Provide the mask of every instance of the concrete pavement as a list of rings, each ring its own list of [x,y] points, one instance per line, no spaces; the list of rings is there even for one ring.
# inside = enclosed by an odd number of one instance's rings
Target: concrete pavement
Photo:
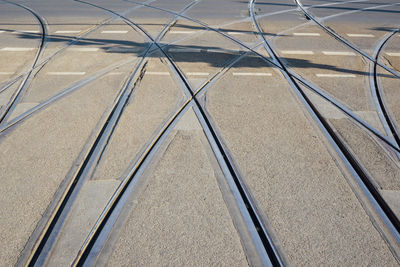
[[[305,9],[327,28],[308,20],[293,1],[255,1],[255,15],[265,39],[287,69],[295,78],[289,82],[263,46],[263,41],[252,20],[248,1],[108,1],[14,1],[22,6],[0,2],[0,105],[4,118],[0,123],[0,196],[1,265],[23,265],[28,262],[38,265],[65,266],[79,260],[98,265],[267,265],[266,254],[275,265],[364,265],[395,266],[399,264],[400,253],[398,221],[399,211],[399,157],[396,153],[399,115],[398,99],[400,36],[394,33],[380,52],[375,80],[371,58],[398,25],[400,8],[395,1],[300,1]],[[46,42],[35,68],[31,70],[43,36],[36,15],[43,20],[47,31]],[[151,42],[140,29],[130,24],[138,25],[154,39],[170,23],[168,30],[159,42],[165,53],[161,53]],[[353,48],[328,33],[329,28],[349,42]],[[191,90],[201,89],[194,101]],[[300,83],[301,78],[308,81],[312,89]],[[190,5],[181,18],[174,16]],[[112,12],[125,16],[129,22]],[[258,55],[246,48],[254,48]]]

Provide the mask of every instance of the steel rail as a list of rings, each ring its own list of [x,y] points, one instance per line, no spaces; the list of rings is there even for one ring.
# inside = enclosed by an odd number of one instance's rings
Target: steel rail
[[[288,74],[296,80],[303,84],[304,86],[313,91],[335,106],[337,108],[353,119],[358,123],[364,128],[376,136],[385,143],[391,148],[397,152],[400,152],[400,150],[397,146],[391,139],[384,135],[378,130],[357,115],[344,105],[339,102],[319,88],[311,83],[307,81],[297,74],[289,70],[288,69]],[[247,45],[232,37],[218,29],[216,29],[196,19],[194,19],[184,15],[179,16],[181,17],[201,25],[211,31],[216,32],[247,50],[252,51],[256,55],[260,57],[267,62],[279,69],[283,68],[277,63],[256,51]],[[177,15],[177,13],[172,11],[157,7],[141,3],[135,2],[131,0],[125,0],[133,3],[162,11],[172,14]]]
[[[206,132],[210,132],[212,135],[212,142],[217,144],[218,148],[218,152],[222,154],[231,176],[235,179],[235,183],[238,191],[240,192],[242,199],[247,204],[247,211],[249,212],[256,230],[269,257],[262,257],[263,261],[263,264],[268,265],[272,264],[277,265],[279,264],[279,259],[274,258],[271,247],[270,239],[268,233],[264,232],[265,228],[262,226],[262,222],[258,220],[259,218],[256,211],[252,208],[253,206],[244,189],[241,182],[234,169],[215,131],[209,121],[206,114],[197,99],[196,94],[189,84],[184,76],[166,52],[161,47],[156,41],[155,44],[163,54],[168,61],[173,70],[177,75],[178,79],[183,83],[185,89],[190,95],[196,105],[196,109],[200,111],[201,116],[200,121],[205,121],[207,125]],[[98,237],[107,220],[110,216],[112,210],[117,205],[118,201],[121,197],[121,193],[114,196],[111,205],[107,208],[98,222],[89,235],[75,261],[73,266],[81,266],[85,264],[85,261],[89,255],[91,250],[95,244]],[[100,6],[95,5],[91,3],[85,2],[85,3],[112,13],[119,16],[131,26],[139,29],[149,40],[153,40],[151,36],[142,28],[127,18],[113,11]],[[133,176],[128,176],[128,181],[132,180]],[[82,0],[76,0],[75,1],[83,2]],[[125,189],[119,191],[123,192]]]
[[[327,27],[310,13],[305,10],[300,0],[294,0],[295,2],[303,13],[313,21],[325,31],[336,39],[338,40],[367,59],[373,62],[386,70],[398,78],[400,78],[400,73],[399,73],[393,69],[377,61],[372,57],[363,51],[346,39],[341,36],[331,29]],[[378,6],[381,7],[385,7],[397,5],[400,5],[400,3],[396,3],[394,4],[390,4]],[[378,7],[370,7],[368,8],[364,8],[359,10],[359,11],[363,11],[373,9]],[[352,12],[354,11],[349,11]]]
[[[379,60],[380,55],[382,51],[386,45],[388,41],[400,31],[398,28],[385,36],[378,45],[374,51],[373,56],[376,62],[371,62],[370,67],[370,81],[371,89],[375,104],[377,107],[380,118],[384,123],[383,124],[388,135],[393,137],[400,148],[400,137],[398,129],[395,121],[390,114],[390,109],[385,102],[384,97],[384,93],[379,85],[377,71],[378,67],[377,63]],[[398,158],[400,159],[400,154],[397,153]]]
[[[55,230],[61,228],[83,183],[93,170],[95,164],[98,160],[112,135],[117,124],[136,86],[137,81],[141,79],[144,73],[146,62],[146,58],[150,52],[155,42],[149,44],[140,61],[135,68],[126,83],[123,90],[121,90],[119,95],[107,117],[96,139],[78,170],[64,192],[56,208],[54,209],[33,250],[27,261],[26,266],[39,266],[43,265],[55,241],[57,234]],[[155,39],[158,40],[162,37],[168,29],[173,24],[174,20],[170,21]],[[191,7],[194,4],[190,4],[187,8]]]
[[[32,71],[38,68],[43,68],[48,62],[68,48],[72,46],[87,36],[91,33],[108,23],[109,23],[119,18],[115,16],[108,19],[106,19],[98,24],[86,30],[77,37],[75,37],[67,44],[60,48],[52,54],[42,60],[32,67],[27,72],[20,74],[16,77],[11,80],[0,86],[0,93],[5,90],[14,83],[20,79],[27,75]],[[126,14],[138,9],[142,7],[143,6],[138,5],[136,6],[131,8],[123,12]],[[157,0],[147,0],[145,3],[149,4]],[[6,0],[2,0],[0,1],[4,1]]]
[[[400,221],[375,186],[371,177],[367,173],[361,164],[357,160],[347,147],[337,135],[334,130],[309,99],[293,77],[271,47],[268,41],[264,39],[265,48],[275,62],[281,66],[281,71],[303,103],[320,128],[342,160],[352,174],[357,183],[363,191],[369,201],[376,211],[395,240],[400,244]],[[259,32],[259,34],[263,37],[262,32],[254,15],[254,10],[255,0],[249,0],[249,6],[250,12],[252,16],[254,25]]]
[[[3,2],[17,6],[22,8],[26,10],[33,15],[40,24],[41,32],[41,40],[34,59],[32,65],[31,69],[23,79],[23,80],[8,102],[3,109],[0,114],[0,125],[4,123],[7,118],[8,114],[14,109],[17,103],[19,98],[32,74],[32,69],[36,66],[40,56],[44,49],[46,41],[47,29],[47,24],[44,18],[41,17],[37,12],[30,8],[22,4],[16,3],[6,0],[2,0]]]

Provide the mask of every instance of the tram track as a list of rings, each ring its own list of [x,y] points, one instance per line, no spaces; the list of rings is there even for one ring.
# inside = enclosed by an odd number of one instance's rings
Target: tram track
[[[374,77],[374,67],[377,59],[374,61],[370,61],[370,84],[372,97],[374,102],[380,119],[388,136],[389,137],[384,136],[381,132],[376,129],[343,104],[328,93],[320,89],[315,85],[288,69],[288,71],[295,79],[312,91],[336,107],[376,136],[390,146],[399,157],[399,152],[400,144],[396,138],[394,138],[393,133],[396,129],[388,125],[393,125],[393,122],[386,122],[391,119],[383,114],[387,112],[382,111],[383,103],[380,104],[381,99],[378,99],[376,90],[380,90],[378,86],[375,86]],[[319,24],[328,19],[335,18],[345,15],[361,12],[364,10],[373,10],[377,8],[390,6],[398,4],[385,4],[357,10],[347,11],[319,18]],[[293,31],[295,29],[304,27],[313,23],[313,19],[311,21],[298,25],[280,32],[268,40],[271,41],[278,37]],[[331,4],[307,6],[309,7],[303,7],[304,10],[326,6],[334,4],[335,3],[329,3]],[[382,40],[380,44],[375,49],[373,57],[374,59],[379,48],[384,40]],[[261,14],[254,17],[263,19],[264,15]],[[344,3],[365,2],[363,1],[348,1]],[[340,4],[344,2],[336,2]],[[270,48],[273,48],[272,43]]]
[[[341,111],[361,125],[365,129],[369,132],[388,145],[392,149],[397,152],[400,152],[400,150],[395,142],[390,138],[384,135],[378,130],[348,108],[344,105],[325,92],[296,73],[290,70],[287,70],[288,74],[303,85],[323,98],[332,104]],[[261,54],[242,42],[222,31],[218,29],[212,27],[196,19],[183,15],[179,17],[194,22],[206,28],[211,31],[219,34],[225,38],[230,40],[241,47],[247,50],[252,52],[256,55],[260,57],[267,62],[271,64],[279,69],[282,69],[282,67],[274,61],[267,57]],[[137,2],[130,0],[124,0],[138,5],[142,5],[151,8],[166,12],[170,14],[176,14],[176,12],[153,6],[142,3]]]
[[[130,63],[137,59],[135,56],[130,59],[124,60],[118,62],[99,71],[88,77],[78,81],[71,86],[65,89],[53,96],[47,99],[40,103],[36,106],[28,110],[9,121],[0,127],[0,133],[1,133],[20,122],[28,118],[32,115],[41,110],[53,104],[59,100],[95,80],[102,77],[112,71],[120,67]],[[58,54],[72,45],[81,40],[90,33],[102,26],[111,21],[108,20],[101,23],[91,30],[87,32],[71,42],[71,43],[60,49],[52,55],[47,58],[37,65],[33,70],[40,67],[41,68]],[[0,93],[5,90],[11,86],[25,75],[26,73],[19,76],[11,81],[7,82],[1,90]],[[191,37],[185,37],[170,43],[166,43],[161,45],[164,49],[175,45],[174,43],[182,41]],[[159,48],[151,48],[149,52],[149,56],[157,52]],[[125,14],[137,9],[140,6],[136,6],[136,7],[122,13]],[[141,53],[137,56],[142,57],[144,53]],[[146,2],[157,1],[155,0],[150,0]]]
[[[123,180],[111,198],[92,230],[89,234],[81,249],[82,254],[77,257],[76,261],[82,257],[86,257],[84,265],[89,265],[93,262],[104,243],[113,226],[121,212],[130,194],[140,178],[141,175],[165,139],[172,130],[175,125],[188,109],[193,106],[194,98],[199,95],[221,77],[235,64],[248,55],[249,51],[234,59],[209,79],[202,84],[192,96],[189,93],[188,98],[184,104],[177,110],[147,147],[144,152],[136,163],[124,172],[129,174]],[[238,203],[241,199],[240,194],[232,183],[233,179],[230,184]],[[89,245],[89,242],[93,242],[90,247],[96,252],[90,252],[86,255],[83,254]],[[243,213],[246,213],[246,208],[244,203],[240,203],[240,208]],[[223,157],[216,151],[218,161],[223,160]],[[257,230],[251,229],[251,234],[254,235]],[[227,167],[222,167],[226,176]],[[82,264],[75,262],[76,266]],[[246,214],[247,219],[251,218]]]
[[[347,115],[351,117],[374,134],[376,135],[386,143],[384,136],[380,136],[379,132],[342,104],[321,90],[316,89],[316,87],[307,82],[299,76],[294,76],[307,87],[334,105]],[[0,128],[0,133],[39,110],[65,95],[72,91],[76,90],[78,86],[74,85],[73,86],[52,97],[35,107],[25,112]],[[71,43],[62,48],[46,59],[37,65],[37,67],[42,67],[56,55],[83,38],[93,31],[104,25],[110,21],[115,19],[117,17],[113,17],[103,22],[71,42]],[[173,14],[175,12],[147,5],[151,2],[156,0],[149,0],[144,3],[139,3],[133,2],[138,5],[124,12],[123,15],[142,6],[146,6],[150,8],[153,8]],[[7,84],[2,90],[6,89],[19,79],[23,77],[23,74]],[[267,15],[274,15],[293,11],[296,9],[287,9],[289,10],[278,11]],[[330,3],[326,4],[309,6],[308,8],[314,7],[331,6],[339,3]],[[94,73],[93,77],[88,77],[87,80],[93,80],[92,78],[98,75]],[[349,12],[342,12],[333,16],[338,16],[342,14],[346,14]],[[366,0],[355,0],[350,2],[363,2]],[[176,41],[178,42],[191,37],[186,37]],[[86,84],[85,80],[77,83],[78,84]],[[288,31],[286,30],[277,35],[285,34]],[[266,15],[261,15],[257,16],[263,19]],[[237,21],[219,26],[229,25]],[[309,23],[300,25],[301,27]],[[204,26],[208,29],[212,27]],[[240,20],[237,22],[246,21],[244,20]],[[173,44],[167,44],[164,46],[172,45]],[[132,2],[128,0],[124,0],[128,2]],[[290,31],[294,29],[291,27]],[[389,146],[393,147],[390,143]],[[190,18],[184,18],[190,20]]]
[[[356,176],[361,179],[356,180],[366,193],[371,195],[371,190],[375,196],[369,198],[373,203],[371,205],[378,209],[378,214],[385,216],[389,215],[389,219],[384,219],[385,222],[391,224],[394,222],[394,226],[389,228],[394,235],[398,236],[398,219],[393,213],[390,208],[382,198],[377,190],[374,189],[371,179],[365,172],[363,168],[359,165],[357,161],[348,150],[346,146],[340,148],[342,152],[338,154],[347,162],[349,167]],[[181,16],[184,18],[202,25],[210,30],[217,32],[231,40],[252,51],[273,65],[281,69],[279,65],[272,61],[231,37],[197,20],[192,19],[186,16]],[[318,93],[346,113],[351,114],[351,112],[346,110],[346,108],[342,107],[325,95],[322,91],[317,89],[306,81],[289,71],[288,74],[308,88]],[[353,118],[368,130],[373,132],[377,136],[391,146],[394,150],[398,151],[398,147],[372,127],[370,127],[367,123],[355,116]],[[325,120],[323,120],[323,126],[328,128],[330,133],[330,134],[334,134],[333,130]],[[334,136],[338,139],[331,138],[331,140],[342,144],[335,134]],[[322,118],[322,116],[318,113],[313,117]],[[164,10],[166,12],[176,14],[176,13],[170,11]],[[160,8],[149,6],[150,7],[161,10]],[[386,211],[379,210],[383,207]],[[304,102],[307,103],[312,105],[312,103]],[[335,146],[339,149],[339,146]],[[398,238],[394,237],[398,240]]]
[[[348,168],[370,202],[389,230],[391,234],[398,244],[400,243],[400,221],[382,196],[369,175],[353,154],[343,142],[329,123],[313,104],[298,84],[296,80],[279,57],[268,42],[264,37],[256,19],[254,11],[255,0],[249,0],[249,6],[250,12],[255,27],[264,40],[265,48],[275,62],[281,66],[280,70],[303,103],[322,131],[335,149],[338,154]],[[392,250],[395,256],[399,258],[395,250]]]
[[[41,31],[41,40],[31,67],[30,71],[26,74],[18,88],[14,93],[0,114],[0,125],[4,123],[7,118],[9,113],[14,109],[20,97],[30,80],[33,72],[33,70],[36,66],[41,55],[45,47],[47,35],[47,23],[42,16],[32,9],[24,5],[5,0],[2,0],[3,2],[20,7],[32,14],[39,23]],[[2,88],[0,91],[6,90]]]
[[[397,29],[384,36],[380,42],[375,49],[373,54],[374,62],[370,62],[370,82],[373,98],[382,122],[388,135],[392,137],[400,148],[400,137],[397,126],[395,121],[390,114],[391,114],[390,109],[385,101],[384,94],[383,90],[382,90],[378,80],[379,79],[377,71],[379,58],[382,51],[385,47],[388,41],[400,31]],[[400,160],[400,155],[397,154],[399,158]]]
[[[322,29],[329,34],[339,41],[347,46],[365,58],[383,68],[398,78],[400,78],[400,73],[389,67],[384,64],[382,64],[372,57],[341,36],[331,29],[325,26],[325,25],[309,12],[305,10],[300,0],[294,0],[299,8],[304,14],[306,16],[309,18]],[[395,3],[397,4],[392,4],[382,5],[378,6],[379,8],[392,6],[396,5],[400,5],[400,3]],[[371,9],[376,8],[378,7],[368,7],[370,8],[359,9],[363,11]],[[347,14],[354,13],[354,11],[349,11],[351,12],[347,12]],[[332,17],[335,16],[334,14]]]
[[[221,70],[204,84],[196,91],[193,90],[187,80],[184,74],[172,60],[167,53],[164,52],[164,57],[167,58],[171,68],[177,78],[179,79],[186,91],[188,99],[185,103],[179,110],[170,120],[160,133],[146,150],[144,155],[132,170],[132,171],[126,178],[126,182],[124,181],[118,189],[119,190],[117,195],[113,196],[112,200],[105,209],[107,209],[102,221],[99,221],[98,228],[96,228],[93,237],[96,241],[89,240],[95,245],[97,238],[101,233],[98,232],[100,228],[105,226],[108,222],[107,221],[110,216],[114,216],[112,213],[116,206],[119,205],[121,199],[125,193],[133,178],[137,176],[140,170],[142,170],[145,162],[151,158],[151,154],[155,153],[157,146],[162,143],[165,137],[176,122],[180,117],[186,111],[188,107],[193,107],[198,117],[210,143],[213,143],[213,150],[219,160],[220,164],[225,166],[222,168],[225,169],[224,173],[231,176],[240,197],[244,199],[244,206],[252,206],[251,199],[245,188],[240,182],[240,178],[237,173],[231,161],[230,163],[230,157],[224,149],[224,146],[208,117],[207,113],[200,104],[196,96],[207,89],[210,84],[226,71],[226,69]],[[136,74],[133,74],[129,77],[136,81],[133,77],[141,76],[145,74],[145,61],[141,61],[136,70]],[[82,253],[82,257],[75,262],[78,265],[83,264],[86,251],[91,246],[87,245]],[[297,76],[287,71],[288,77],[291,77],[294,83],[304,81]],[[157,41],[155,38],[152,45],[158,46],[154,50],[159,50],[163,51],[163,47],[160,45],[156,45]],[[249,47],[249,49],[246,53],[246,55],[251,52],[255,52],[255,47]],[[259,221],[257,214],[251,215],[253,221]],[[281,263],[278,255],[278,259],[272,262],[277,265],[281,265]],[[107,137],[109,139],[112,133],[113,129],[112,127],[105,130],[109,129],[110,133]],[[152,50],[151,46],[148,51],[146,49],[146,55],[150,54]],[[279,62],[272,63],[268,62],[279,68]],[[115,127],[118,122],[118,118],[114,117],[116,121],[113,127]],[[269,254],[277,253],[270,248]],[[96,75],[92,80],[96,79],[102,75]],[[249,213],[255,210],[253,207],[249,209]],[[104,150],[105,147],[100,145],[101,149],[98,151]],[[318,117],[320,116],[316,111],[314,115]],[[242,55],[235,60],[239,60],[244,56]],[[262,228],[262,226],[256,225],[255,228]],[[51,102],[46,102],[45,105],[47,105]],[[308,82],[307,85],[313,87]],[[51,99],[52,103],[56,99]],[[357,165],[357,161],[355,163],[351,165]],[[264,241],[268,241],[268,236]],[[111,113],[118,112],[113,110]],[[264,229],[257,231],[266,231]],[[359,172],[354,166],[357,173]],[[76,1],[80,3],[84,1]],[[133,26],[138,27],[134,23]],[[99,141],[99,143],[103,143],[103,141]],[[285,68],[282,66],[281,70]],[[101,154],[101,152],[95,152],[97,153]],[[233,66],[233,63],[229,64]],[[39,107],[38,110],[43,107]],[[121,112],[122,115],[123,106]],[[36,110],[32,111],[36,113]],[[107,72],[102,72],[103,74]],[[65,94],[59,96],[61,97]],[[142,68],[138,67],[142,66]],[[312,109],[311,103],[310,105]],[[376,69],[375,74],[376,76]],[[362,166],[361,171],[362,173]]]
[[[21,73],[16,77],[11,80],[4,83],[0,87],[0,93],[4,91],[18,81],[34,72],[35,76],[39,73],[41,69],[58,55],[65,51],[67,49],[80,41],[85,38],[93,32],[113,21],[117,19],[117,17],[112,17],[105,20],[96,25],[91,27],[83,32],[79,37],[75,37],[62,47],[58,49],[52,54],[45,58],[40,61],[40,54],[36,59],[36,64],[32,66],[29,70],[24,73]],[[125,11],[124,14],[127,14],[142,7],[140,6],[135,6]],[[157,0],[148,0],[144,2],[149,4]],[[13,3],[6,0],[1,0],[9,3]],[[54,38],[53,36],[49,35],[48,38]],[[28,84],[23,86],[26,87]]]
[[[262,260],[263,264],[281,265],[281,261],[277,253],[270,240],[269,234],[266,231],[255,210],[246,190],[228,158],[227,153],[224,148],[209,120],[207,115],[195,96],[208,84],[204,84],[196,93],[191,87],[184,75],[175,64],[170,57],[152,37],[141,27],[125,17],[109,9],[79,0],[74,1],[88,4],[119,16],[128,24],[132,27],[140,30],[151,41],[159,48],[159,50],[169,62],[170,66],[183,85],[187,94],[195,104],[195,109],[200,122],[202,122],[203,130],[211,134],[206,137],[213,138],[208,142],[216,144],[218,151],[213,150],[215,154],[221,154],[227,169],[229,170],[230,175],[233,179],[236,186],[236,191],[238,191],[244,204],[247,208],[248,213],[251,218],[253,225],[251,224],[252,232],[257,231],[258,237],[252,237],[261,239],[256,241],[259,255]],[[74,262],[74,265],[80,266],[84,264],[89,255],[91,250],[96,243],[96,241],[112,212],[117,205],[120,198],[132,179],[137,169],[133,173],[127,176],[125,185],[112,197],[112,201],[108,204],[105,210],[86,240]],[[260,250],[260,246],[264,247],[265,251]],[[180,112],[178,112],[174,118],[178,116]],[[269,256],[261,256],[266,253]],[[182,107],[186,108],[186,104]]]
[[[40,266],[44,264],[52,247],[57,235],[63,224],[70,209],[86,178],[89,177],[95,167],[115,129],[116,126],[131,96],[134,92],[136,85],[142,78],[145,72],[145,68],[147,63],[146,59],[150,52],[154,42],[162,38],[167,31],[173,24],[176,19],[175,17],[166,25],[153,42],[149,43],[147,48],[136,67],[134,69],[126,82],[124,87],[119,94],[111,109],[109,110],[105,120],[95,140],[80,166],[77,170],[52,213],[50,217],[36,242],[32,251],[26,262],[25,266]],[[193,2],[183,10],[187,11],[191,6],[196,2]]]
[[[348,149],[335,134],[329,124],[312,104],[311,102],[297,84],[295,75],[286,71],[284,65],[277,60],[276,60],[274,65],[279,68],[279,63],[282,64],[280,68],[289,80],[291,80],[290,84],[297,86],[298,90],[297,94],[301,97],[303,101],[311,112],[313,117],[317,119],[317,124],[323,127],[323,132],[329,134],[328,139],[334,142],[334,147],[340,148],[338,153],[345,162],[347,166],[351,169],[350,171],[358,177],[360,181],[364,178],[363,184],[360,184],[360,187],[367,185],[370,179]],[[107,219],[111,218],[112,211],[118,204],[118,200],[122,195],[122,194],[114,198],[115,202],[109,204],[110,209],[104,213],[103,219],[98,221],[97,225],[89,236],[76,260],[74,264],[79,266],[85,264],[85,261],[88,257],[92,259],[97,257],[89,254],[91,250],[96,244],[96,240],[101,234],[103,228],[107,223]],[[173,61],[169,59],[169,62],[186,89],[188,93],[192,96],[196,106],[196,112],[200,121],[205,120],[202,124],[203,130],[211,132],[212,140],[218,140],[217,134],[212,132],[213,128],[210,124],[206,114],[202,112],[201,105],[197,102],[188,82],[177,66],[174,65]],[[220,151],[224,148],[217,144],[218,150]],[[378,206],[382,208],[383,204],[381,202]],[[138,25],[132,23],[132,26],[138,27]],[[374,201],[380,202],[376,200],[377,196],[373,196],[375,197]],[[94,250],[99,251],[99,246]],[[390,211],[390,207],[386,206],[386,208]],[[165,53],[167,60],[169,56]],[[308,84],[309,83],[305,83],[306,87]],[[378,213],[382,213],[379,210]]]

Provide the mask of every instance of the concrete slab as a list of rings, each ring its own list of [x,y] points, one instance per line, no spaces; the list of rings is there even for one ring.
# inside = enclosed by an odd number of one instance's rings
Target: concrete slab
[[[393,211],[399,218],[400,215],[400,192],[396,190],[382,190],[381,193]]]
[[[75,162],[89,140],[93,130],[108,106],[112,103],[118,90],[118,86],[104,86],[104,80],[100,79],[61,100],[6,131],[2,133],[0,141],[0,149],[3,155],[0,159],[1,172],[0,179],[2,185],[0,189],[1,202],[0,211],[2,215],[0,219],[1,239],[1,246],[0,261],[7,266],[15,264],[19,255],[47,209],[62,181],[68,178],[68,173],[74,166]],[[119,79],[114,83],[119,84]]]
[[[379,85],[382,93],[382,97],[387,108],[388,112],[396,127],[399,131],[400,121],[400,108],[398,104],[400,100],[400,94],[398,89],[400,85],[400,79],[396,78],[392,75],[390,75],[387,71],[380,67],[377,69]]]
[[[224,26],[219,27],[219,31],[220,30],[226,34],[244,43],[250,44],[254,44],[260,41],[261,39],[258,34],[258,33],[254,28],[252,24],[252,22],[241,22],[237,23],[231,24]]]
[[[268,221],[281,244],[290,264],[297,265],[317,265],[326,264],[339,265],[343,264],[350,265],[393,265],[397,264],[387,245],[373,224],[349,185],[343,171],[336,164],[328,150],[324,139],[304,114],[306,113],[297,102],[286,82],[279,76],[248,78],[237,78],[227,75],[216,83],[207,95],[208,109],[247,184],[265,215],[264,220]]]
[[[4,105],[6,105],[10,100],[12,96],[16,91],[20,85],[21,82],[18,82],[18,81],[0,93],[0,111],[2,111]]]
[[[339,34],[347,39],[358,47],[371,55],[378,44],[385,34],[398,27],[400,20],[398,17],[400,10],[400,6],[394,5],[383,7],[385,5],[395,4],[395,1],[378,1],[369,5],[366,3],[358,4],[357,8],[365,8],[375,6],[383,6],[375,9],[365,10],[364,11],[340,16],[335,18],[324,21],[324,24],[332,29]],[[355,35],[348,35],[349,33]],[[356,35],[361,34],[363,35]]]
[[[340,120],[330,120],[339,134],[350,147],[361,163],[368,171],[379,187],[379,189],[390,190],[400,190],[400,169],[398,163],[393,160],[393,154],[391,158],[381,142],[380,144],[364,131],[347,119],[342,119]]]
[[[138,195],[129,214],[126,223],[122,228],[115,246],[108,263],[109,266],[118,265],[210,265],[217,263],[232,266],[244,266],[248,264],[240,240],[222,196],[215,174],[221,171],[214,171],[206,151],[208,144],[198,122],[194,121],[194,114],[177,125],[177,130],[163,155],[152,171],[148,172],[145,185]]]
[[[141,8],[133,11],[129,13],[126,17],[132,21],[137,24],[147,32],[152,38],[156,38],[160,32],[161,32],[165,25],[169,23],[174,17],[174,16],[166,12],[160,11],[159,10],[146,7]],[[184,7],[182,5],[181,9]]]
[[[380,60],[381,60],[386,64],[391,67],[400,72],[400,57],[398,52],[400,51],[400,36],[396,33],[392,38],[388,40],[383,50],[380,55]]]
[[[208,0],[203,0],[192,9],[187,12],[186,15],[192,18],[199,19],[209,25],[219,25],[238,20],[245,18],[249,16],[248,9],[248,1],[236,1],[222,0],[218,1]]]
[[[88,180],[83,186],[66,220],[65,225],[61,231],[57,240],[54,245],[50,255],[46,262],[46,266],[70,266],[74,260],[85,239],[103,210],[111,196],[119,184],[119,181],[111,180],[101,180],[103,181]]]
[[[278,36],[285,35],[282,32],[292,28],[297,27],[302,24],[310,22],[298,11],[294,10],[285,13],[261,17],[261,18],[257,19],[262,32],[265,34],[268,39]],[[266,11],[264,12],[260,11],[255,14],[260,15],[268,14],[271,12]],[[281,9],[280,7],[279,11],[288,9],[287,8]],[[293,6],[293,2],[290,2],[290,6]],[[255,6],[258,8],[260,6]]]
[[[116,56],[99,52],[91,53],[70,51],[62,54],[54,59],[43,67],[26,89],[21,100],[23,102],[38,102],[40,103],[70,87],[76,83],[90,77],[112,65],[122,61],[131,55],[122,55]],[[131,63],[121,67],[120,69],[115,71],[122,72],[125,74],[120,78],[121,84],[134,68],[137,60],[133,55]]]
[[[317,86],[355,111],[360,110],[370,110],[369,103],[369,67],[360,55],[356,54],[346,46],[333,38],[326,33],[320,31],[317,26],[312,27],[307,27],[304,31],[318,32],[321,35],[317,38],[312,38],[312,42],[310,42],[310,37],[304,36],[301,37],[293,35],[296,32],[303,31],[303,28],[288,32],[288,36],[274,38],[274,45],[279,52],[281,58],[291,70]],[[335,55],[327,55],[322,52],[344,52],[353,53],[353,56]],[[312,52],[310,54],[300,53],[304,51]],[[290,53],[284,53],[287,51],[293,51]]]
[[[291,265],[364,265],[395,266],[399,264],[399,248],[387,234],[335,153],[279,72],[252,54],[236,65],[202,95],[202,100],[247,187],[251,190],[263,221],[267,222]],[[93,142],[104,112],[111,104],[149,41],[143,35],[116,18],[93,32],[46,64],[27,87],[11,118],[114,63],[132,57],[132,64],[117,69],[28,117],[0,134],[0,184],[0,215],[0,262],[6,266],[24,261],[80,161]],[[195,115],[190,109],[181,119],[146,169],[142,185],[135,189],[131,199],[108,240],[96,264],[187,265],[259,265],[245,225],[228,186]],[[148,54],[150,59],[143,77],[121,116],[93,175],[83,186],[47,262],[48,266],[69,265],[119,181],[185,99],[181,85],[161,59],[160,53]],[[291,68],[342,102],[373,126],[383,132],[370,94],[368,62],[324,32],[303,15],[292,0],[256,1],[255,11],[266,38],[274,41],[274,49]],[[167,51],[195,89],[245,49],[196,23],[180,19],[165,36],[160,45],[174,42]],[[388,203],[398,213],[399,172],[398,163],[377,140],[348,120],[346,116],[312,93],[310,98],[349,146],[377,184]],[[20,7],[0,1],[0,83],[5,83],[30,68],[40,41],[40,27],[34,16]],[[111,13],[89,5],[70,0],[23,1],[47,21],[49,37],[42,60],[73,40],[112,17]],[[381,37],[399,25],[399,6],[387,7],[344,15],[328,20],[326,24],[370,54]],[[259,41],[249,14],[249,1],[219,1],[203,0],[197,2],[187,14],[221,30],[249,46]],[[155,37],[174,16],[162,11],[142,7],[126,15]],[[394,0],[328,3],[323,0],[301,0],[306,5],[331,5],[310,10],[321,17],[374,6],[394,4]],[[380,69],[379,81],[388,109],[397,127],[400,116],[397,79]],[[380,58],[383,63],[400,70],[400,35],[396,34],[388,43]],[[137,5],[128,1],[95,0],[94,4],[122,13]],[[192,0],[152,1],[155,6],[178,12]],[[18,84],[0,94],[0,105],[5,105]],[[257,51],[268,57],[265,49]],[[397,255],[397,263],[390,250]]]
[[[16,117],[33,108],[37,106],[37,105],[41,103],[24,102],[26,103],[21,103],[18,105],[16,107],[13,112],[12,116],[10,117],[11,119]]]
[[[158,134],[162,127],[172,116],[179,108],[185,99],[183,89],[177,85],[175,83],[171,76],[159,75],[153,75],[146,73],[143,78],[137,86],[126,107],[102,156],[92,177],[94,179],[122,179],[126,173],[127,169],[138,160],[145,149]],[[161,60],[155,57],[150,59],[146,68],[150,74],[152,70],[169,73],[169,69]]]
[[[205,32],[205,33],[177,43],[165,49],[186,77],[200,79],[204,82],[211,78],[214,75],[231,60],[238,56],[241,50],[238,45],[214,32]],[[191,85],[194,87],[199,83],[196,83]],[[209,41],[213,40],[211,44]]]

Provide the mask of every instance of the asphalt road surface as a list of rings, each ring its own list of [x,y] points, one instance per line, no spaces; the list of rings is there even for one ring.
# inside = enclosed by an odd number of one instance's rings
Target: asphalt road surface
[[[247,266],[399,266],[400,260],[400,2],[393,0],[269,0],[263,1],[213,0],[0,0],[0,266],[37,266]]]

